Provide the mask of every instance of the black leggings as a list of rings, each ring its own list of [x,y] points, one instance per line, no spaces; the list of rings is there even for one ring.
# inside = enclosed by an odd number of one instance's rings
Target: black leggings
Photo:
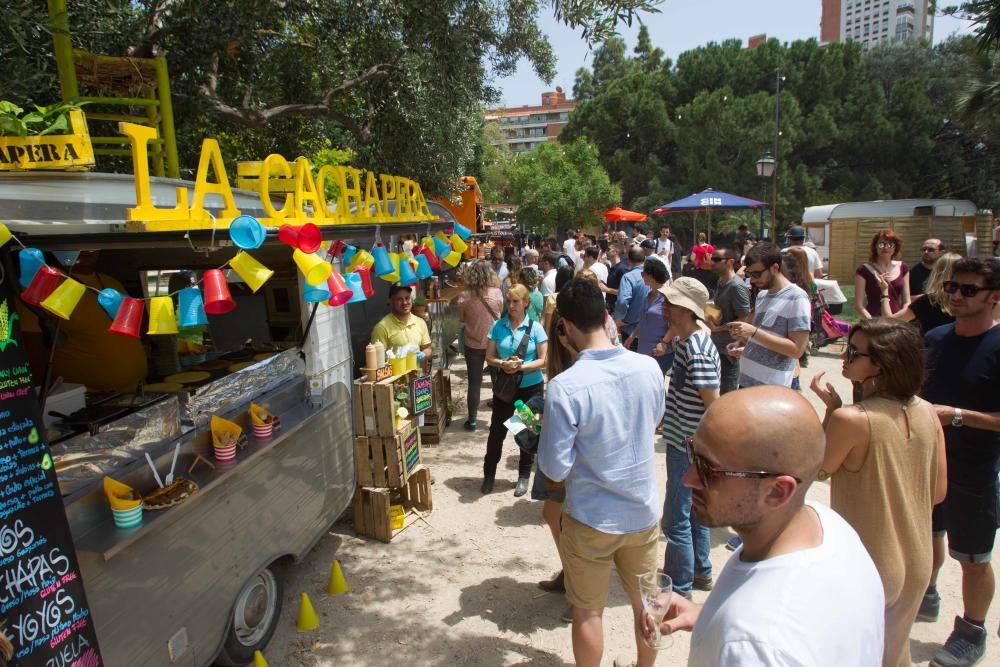
[[[468,420],[476,422],[483,378],[486,350],[465,347],[464,353],[468,379],[467,400]]]
[[[489,434],[487,442],[487,448],[484,460],[484,478],[494,479],[502,453],[503,444],[509,431],[504,424],[515,412],[513,403],[507,403],[494,397]],[[521,450],[518,467],[518,478],[529,478],[534,461],[534,455]],[[518,400],[525,402],[530,398],[543,392],[543,382],[527,387],[520,388],[515,397],[514,402]]]

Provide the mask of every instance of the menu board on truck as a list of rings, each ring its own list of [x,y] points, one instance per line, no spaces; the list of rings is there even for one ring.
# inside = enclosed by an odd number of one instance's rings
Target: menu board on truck
[[[13,647],[14,658],[11,664],[28,667],[98,667],[103,665],[51,456],[49,452],[32,374],[27,361],[15,306],[16,278],[11,270],[10,252],[0,249],[0,371],[0,617],[4,622],[2,630]]]

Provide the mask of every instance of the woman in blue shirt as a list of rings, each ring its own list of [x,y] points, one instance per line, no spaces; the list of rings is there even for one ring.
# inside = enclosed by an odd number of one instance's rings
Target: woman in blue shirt
[[[514,414],[514,402],[527,400],[543,391],[543,374],[547,345],[547,337],[540,323],[527,318],[525,312],[530,300],[528,290],[522,285],[512,285],[507,294],[508,314],[495,322],[488,335],[486,361],[489,366],[498,368],[499,372],[513,374],[519,371],[523,372],[520,388],[512,402],[508,403],[494,396],[490,428],[484,462],[484,477],[481,490],[484,494],[492,492],[497,469],[507,431],[503,423]],[[520,454],[518,479],[514,494],[518,497],[526,494],[534,456],[522,450]],[[524,336],[530,336],[523,359],[514,356]]]

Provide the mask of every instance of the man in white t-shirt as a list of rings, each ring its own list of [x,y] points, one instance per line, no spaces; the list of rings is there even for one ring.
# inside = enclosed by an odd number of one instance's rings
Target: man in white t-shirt
[[[663,258],[669,270],[671,264],[671,260],[674,250],[674,244],[670,237],[670,226],[665,224],[660,226],[659,235],[655,240],[656,244],[655,250],[657,255]]]
[[[600,251],[598,247],[594,246],[588,246],[583,253],[583,268],[590,270],[598,277],[599,281],[603,284],[607,283],[609,269],[606,265],[598,261]]]
[[[690,466],[682,481],[692,490],[693,510],[699,522],[712,527],[731,526],[744,542],[730,558],[703,606],[675,594],[661,632],[693,630],[688,665],[705,666],[825,666],[879,667],[882,662],[884,639],[884,590],[878,572],[854,529],[829,507],[805,501],[806,492],[819,471],[825,448],[825,434],[813,408],[800,394],[784,387],[762,386],[731,392],[712,402],[688,447]],[[646,616],[646,632],[653,632]]]
[[[555,279],[557,271],[556,264],[557,260],[555,254],[551,252],[547,252],[539,259],[539,267],[542,272],[542,278],[539,289],[543,296],[547,296],[555,293]]]
[[[792,226],[786,233],[786,238],[788,242],[788,247],[782,249],[782,252],[786,252],[790,247],[800,247],[805,253],[807,257],[809,265],[809,269],[814,278],[823,278],[823,262],[816,250],[804,244],[806,234],[804,228],[800,226]]]
[[[563,243],[563,252],[568,255],[572,256],[576,253],[577,235],[576,230],[567,230],[567,238]]]

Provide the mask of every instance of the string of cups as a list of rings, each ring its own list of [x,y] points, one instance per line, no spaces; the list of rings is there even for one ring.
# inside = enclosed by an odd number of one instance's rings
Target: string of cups
[[[240,249],[235,255],[217,268],[204,271],[201,278],[184,287],[167,294],[141,298],[127,296],[112,288],[97,289],[73,279],[72,275],[47,264],[41,250],[26,246],[0,222],[0,247],[12,240],[22,248],[18,254],[22,300],[68,321],[87,290],[95,293],[99,304],[111,320],[109,332],[138,339],[147,301],[149,305],[148,335],[178,334],[180,328],[208,325],[207,315],[226,314],[236,307],[224,271],[229,267],[255,294],[274,273],[247,252],[259,248],[267,238],[267,229],[255,218],[243,214],[232,221],[229,228],[230,240]],[[277,231],[278,240],[293,248],[293,259],[304,278],[303,299],[308,302],[325,304],[332,307],[364,301],[375,294],[370,273],[388,282],[411,285],[439,270],[442,264],[453,267],[459,264],[471,231],[457,222],[449,238],[442,231],[432,237],[428,234],[411,254],[390,253],[381,241],[380,228],[376,227],[375,244],[370,252],[337,240],[324,247],[321,230],[314,223],[299,225],[283,224]],[[332,263],[340,254],[344,269],[343,275],[334,269]],[[177,296],[179,317],[172,299]]]

